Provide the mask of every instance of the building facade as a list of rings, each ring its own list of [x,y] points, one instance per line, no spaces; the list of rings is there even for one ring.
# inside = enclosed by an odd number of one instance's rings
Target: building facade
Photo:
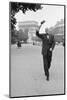
[[[64,20],[62,19],[59,21],[58,21],[54,27],[49,28],[49,33],[54,35],[55,37],[56,42],[64,42]]]

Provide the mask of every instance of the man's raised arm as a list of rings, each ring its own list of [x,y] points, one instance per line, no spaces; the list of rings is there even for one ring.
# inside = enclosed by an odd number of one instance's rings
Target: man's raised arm
[[[39,31],[43,23],[44,25],[45,21],[42,21],[40,27],[39,25],[39,30],[36,30],[36,34],[39,38],[43,38],[43,34],[39,34]]]
[[[39,25],[39,31],[40,29],[43,23],[44,25],[45,21],[44,19],[41,23],[40,27]]]

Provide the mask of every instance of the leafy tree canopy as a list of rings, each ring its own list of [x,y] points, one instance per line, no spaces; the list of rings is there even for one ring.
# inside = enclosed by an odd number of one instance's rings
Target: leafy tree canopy
[[[42,9],[41,4],[33,3],[35,4],[31,3],[27,3],[15,2],[10,2],[10,10],[11,14],[10,19],[11,17],[10,21],[11,19],[11,30],[15,28],[16,21],[15,16],[15,14],[19,12],[19,10],[23,11],[21,12],[24,13],[29,10],[36,12],[38,9]]]

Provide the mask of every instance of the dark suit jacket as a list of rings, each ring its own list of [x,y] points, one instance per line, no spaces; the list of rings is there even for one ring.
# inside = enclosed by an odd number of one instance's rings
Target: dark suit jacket
[[[46,55],[48,50],[49,50],[51,47],[53,51],[55,44],[55,40],[53,35],[49,34],[44,34],[39,34],[39,31],[36,31],[36,35],[40,38],[41,38],[42,42],[42,54]],[[48,35],[49,35],[49,39],[48,36]]]

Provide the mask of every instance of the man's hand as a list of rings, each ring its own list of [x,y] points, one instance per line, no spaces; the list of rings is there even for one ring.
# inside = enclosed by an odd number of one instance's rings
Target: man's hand
[[[41,23],[41,24],[45,23],[45,21],[44,19]]]
[[[52,51],[52,48],[50,48],[50,51]]]

